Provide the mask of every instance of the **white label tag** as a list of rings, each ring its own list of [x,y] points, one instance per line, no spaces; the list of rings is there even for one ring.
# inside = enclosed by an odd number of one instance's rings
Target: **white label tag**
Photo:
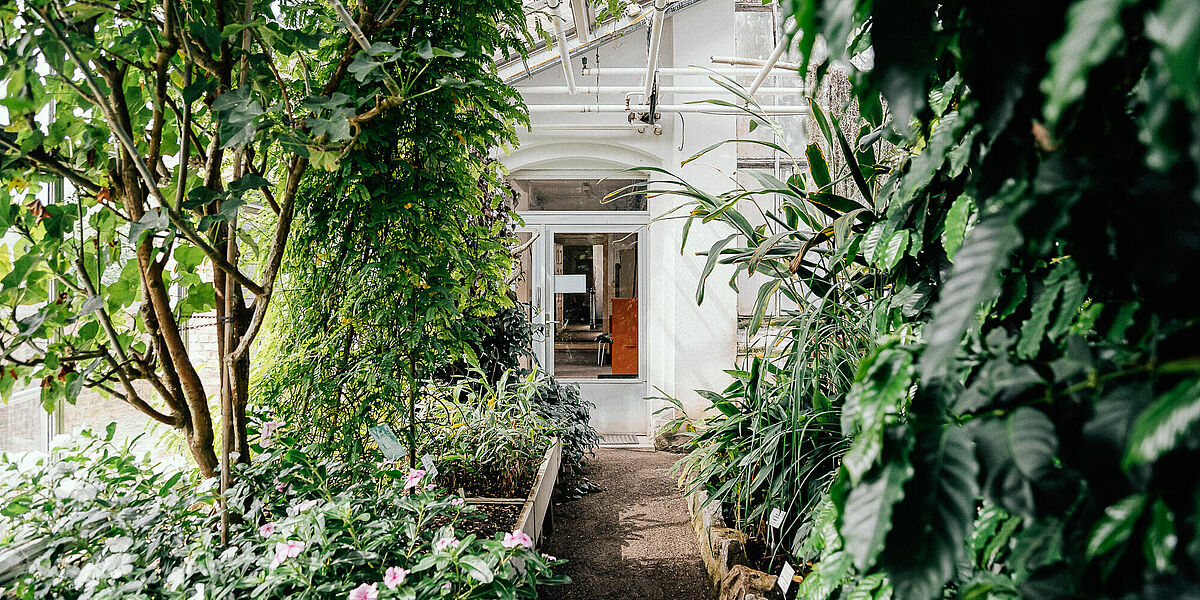
[[[432,456],[427,454],[421,458],[421,465],[425,468],[427,477],[428,476],[431,481],[437,476],[438,472],[435,462]]]
[[[773,508],[769,516],[769,525],[773,528],[778,529],[782,525],[785,515],[783,511],[777,508]]]
[[[792,579],[795,573],[794,569],[789,563],[785,561],[778,577],[777,583],[782,592],[786,594],[792,582]]]

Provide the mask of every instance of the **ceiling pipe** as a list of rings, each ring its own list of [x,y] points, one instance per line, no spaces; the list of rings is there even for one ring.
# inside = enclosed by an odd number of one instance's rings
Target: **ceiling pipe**
[[[654,13],[651,23],[651,33],[649,51],[644,83],[644,96],[649,98],[653,90],[657,69],[658,57],[661,41],[662,26],[666,5],[666,0],[654,0]]]
[[[762,84],[770,72],[784,53],[790,46],[797,29],[796,21],[792,21],[790,25],[786,27],[782,37],[777,44],[770,56],[762,66],[756,78],[747,91],[749,96],[753,96]]]
[[[566,81],[569,95],[573,95],[577,94],[577,88],[572,68],[567,41],[564,29],[565,20],[561,13],[561,0],[548,0],[547,6],[553,11],[553,21],[562,67]]]
[[[642,123],[598,124],[569,123],[541,124],[534,123],[529,126],[534,131],[583,131],[629,133],[645,133],[648,129],[657,135],[662,135],[663,129],[661,124],[650,125]]]
[[[600,104],[533,104],[527,106],[529,114],[550,113],[646,113],[650,111],[650,105]],[[655,111],[661,113],[697,113],[747,115],[741,110],[702,103],[691,104],[657,105]],[[763,106],[754,109],[762,113],[780,115],[802,115],[810,113],[808,107],[798,106]]]
[[[729,90],[715,86],[659,86],[658,91],[664,93],[728,94]],[[585,86],[577,87],[578,94],[622,94],[631,93],[640,95],[641,91],[631,90],[629,86],[613,85]],[[523,95],[559,95],[569,93],[566,87],[549,85],[547,86],[534,86],[516,87],[515,89]],[[803,88],[797,87],[780,87],[762,88],[758,89],[758,94],[791,95],[800,94]]]
[[[721,67],[710,68],[693,66],[689,67],[662,67],[657,69],[658,73],[665,76],[706,76],[714,74],[733,76],[751,76],[756,74],[761,70],[756,68]],[[612,67],[594,68],[590,67],[582,69],[581,74],[585,76],[627,76],[644,75],[645,69],[638,67]],[[773,74],[777,76],[798,76],[798,71],[780,69],[784,72]]]
[[[710,56],[710,62],[718,64],[724,64],[738,66],[751,66],[760,67],[766,64],[767,60],[763,59],[717,56]],[[773,68],[792,71],[799,71],[801,66],[797,63],[785,62],[776,62]]]

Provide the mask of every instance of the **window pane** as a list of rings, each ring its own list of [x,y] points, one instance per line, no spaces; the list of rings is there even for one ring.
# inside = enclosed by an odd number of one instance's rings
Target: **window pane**
[[[40,398],[40,388],[33,386],[19,392],[14,393],[7,404],[0,402],[0,452],[14,454],[32,451],[46,451],[48,436],[48,415],[42,408]]]
[[[626,188],[640,184],[642,180],[626,179],[589,180],[585,179],[513,180],[513,187],[519,192],[515,208],[519,211],[647,211],[646,195],[637,190],[627,190]],[[617,193],[617,197],[605,198],[610,194]]]

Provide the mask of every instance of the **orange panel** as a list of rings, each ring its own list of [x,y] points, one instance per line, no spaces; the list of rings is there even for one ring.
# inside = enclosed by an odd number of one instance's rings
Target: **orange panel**
[[[637,298],[612,298],[612,371],[613,375],[638,375],[638,303]]]

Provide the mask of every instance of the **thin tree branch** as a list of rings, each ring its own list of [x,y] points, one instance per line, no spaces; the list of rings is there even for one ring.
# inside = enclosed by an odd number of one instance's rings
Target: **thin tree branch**
[[[201,237],[188,221],[166,201],[161,190],[128,133],[107,104],[102,101],[103,95],[86,65],[67,41],[58,27],[51,20],[49,16],[40,11],[35,11],[51,33],[58,39],[73,62],[79,66],[92,93],[95,97],[94,101],[105,114],[111,129],[130,156],[136,169],[146,185],[167,213],[169,219],[184,235],[190,241],[203,250],[216,267],[229,274],[239,283],[257,295],[261,293],[263,288],[226,260],[224,256]]]

